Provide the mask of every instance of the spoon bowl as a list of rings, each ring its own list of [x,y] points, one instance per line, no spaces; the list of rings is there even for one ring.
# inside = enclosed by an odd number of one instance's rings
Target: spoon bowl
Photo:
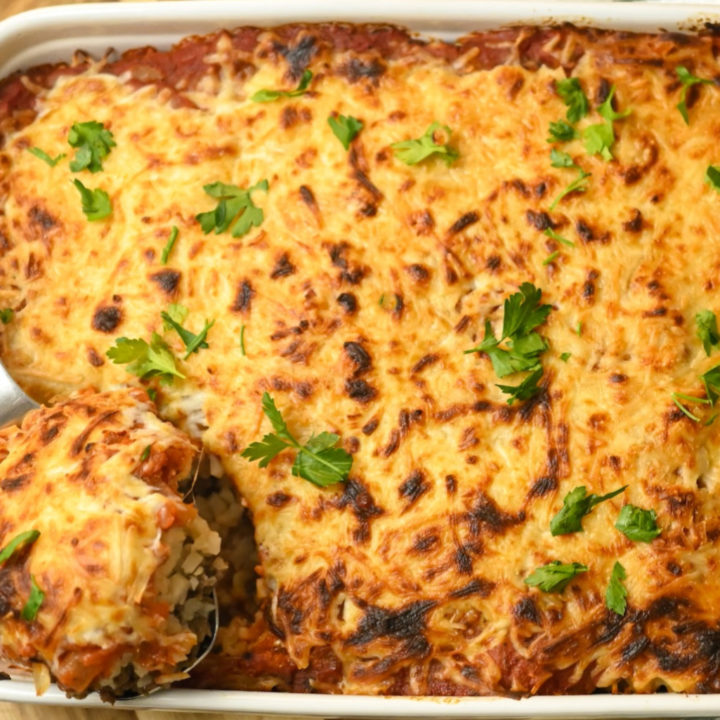
[[[31,410],[36,409],[40,406],[21,390],[0,362],[0,427],[20,420],[25,414]]]

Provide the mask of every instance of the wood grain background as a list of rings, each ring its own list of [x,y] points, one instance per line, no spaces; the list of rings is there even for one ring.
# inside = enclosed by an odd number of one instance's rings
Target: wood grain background
[[[183,713],[117,710],[116,709],[98,710],[51,708],[47,706],[41,706],[0,703],[0,720],[136,720],[186,720],[191,716]],[[79,4],[85,0],[0,0],[0,20],[25,10],[62,4]],[[260,720],[266,716],[235,714],[202,714],[191,715],[198,720]]]

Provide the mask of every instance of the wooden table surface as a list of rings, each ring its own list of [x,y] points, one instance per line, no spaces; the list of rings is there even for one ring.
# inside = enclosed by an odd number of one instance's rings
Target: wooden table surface
[[[101,710],[93,710],[53,708],[47,706],[0,703],[0,720],[136,720],[187,720],[191,715],[183,713],[139,711],[126,711],[113,709]],[[79,4],[85,0],[0,0],[0,20],[25,10],[62,4]],[[200,720],[260,720],[261,716],[237,714],[195,714],[191,716]]]

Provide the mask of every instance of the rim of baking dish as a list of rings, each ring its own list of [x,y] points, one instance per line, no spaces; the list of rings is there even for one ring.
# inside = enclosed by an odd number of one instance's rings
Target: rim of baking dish
[[[539,2],[508,0],[497,2],[459,0],[346,0],[340,7],[336,0],[313,0],[312,4],[291,0],[173,0],[161,2],[97,3],[58,6],[27,11],[0,22],[0,78],[18,69],[68,58],[78,48],[100,57],[109,47],[119,51],[150,44],[165,49],[183,36],[243,25],[276,25],[289,22],[343,21],[393,23],[426,35],[450,39],[471,31],[521,23],[540,24],[563,21],[629,31],[690,30],[701,28],[705,22],[720,22],[720,4],[685,2],[657,2],[621,3],[562,0]],[[120,708],[354,718],[596,718],[705,717],[720,716],[720,694],[694,695],[678,694],[537,696],[519,699],[495,696],[466,698],[444,697],[387,697],[210,690],[170,689],[150,696],[117,703]],[[70,699],[54,686],[38,698],[31,682],[8,680],[0,682],[0,701],[97,708],[107,706],[94,694],[82,700]]]

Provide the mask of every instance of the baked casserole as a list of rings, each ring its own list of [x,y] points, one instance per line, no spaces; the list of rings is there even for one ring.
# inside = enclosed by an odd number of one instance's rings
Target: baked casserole
[[[595,690],[717,692],[720,657],[720,550],[719,465],[717,284],[720,265],[719,38],[712,27],[695,35],[621,33],[561,25],[473,33],[453,43],[418,39],[398,27],[334,23],[241,29],[185,39],[168,52],[144,48],[95,60],[80,52],[71,61],[16,74],[0,86],[1,165],[0,290],[2,360],[19,383],[38,399],[59,398],[86,386],[142,385],[152,393],[160,415],[198,439],[232,482],[252,519],[258,555],[256,595],[247,599],[244,582],[228,592],[219,644],[192,679],[196,686],[339,693],[437,695],[580,693]]]

